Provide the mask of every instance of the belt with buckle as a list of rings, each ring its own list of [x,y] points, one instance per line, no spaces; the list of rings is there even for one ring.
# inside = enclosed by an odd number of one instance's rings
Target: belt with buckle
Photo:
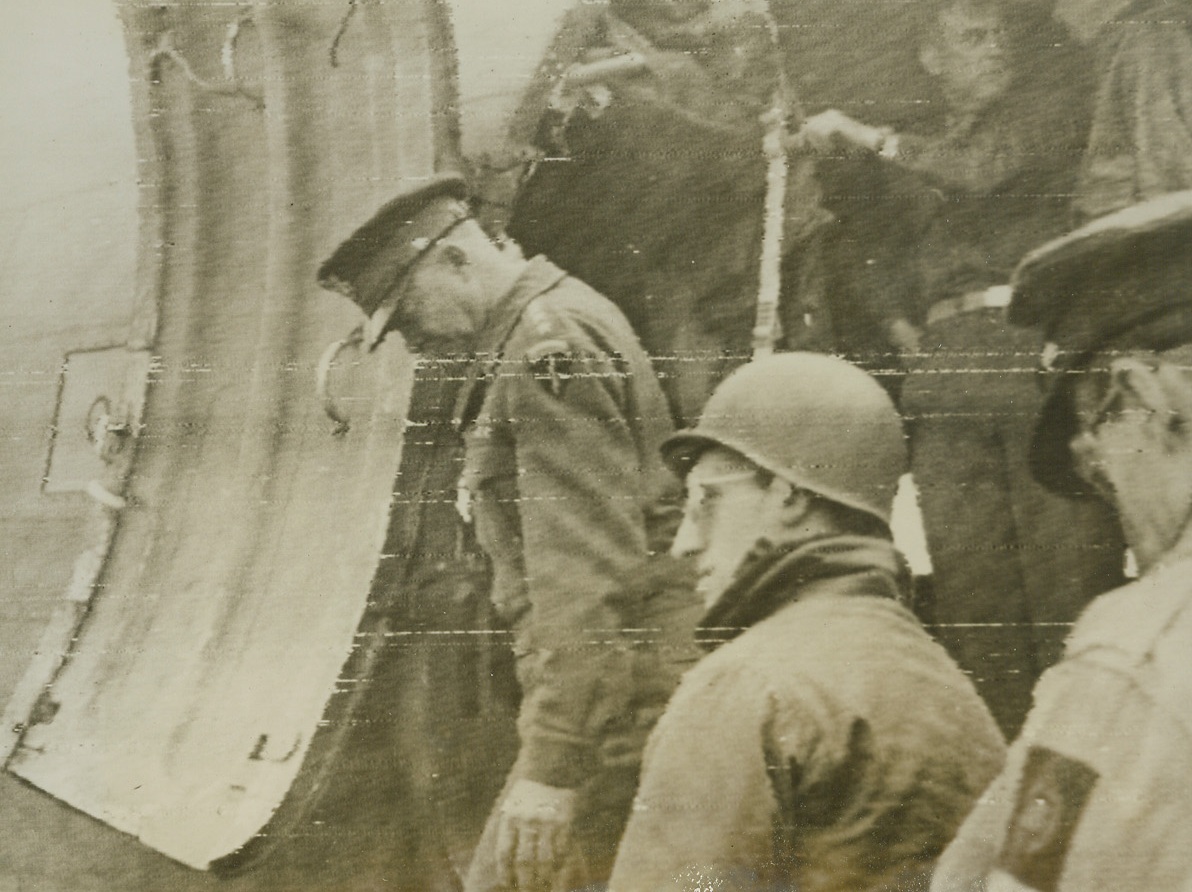
[[[1009,306],[1011,298],[1011,287],[1007,285],[997,285],[981,290],[968,292],[959,296],[938,301],[931,306],[927,314],[926,323],[929,326],[965,313],[986,309],[1001,309]]]

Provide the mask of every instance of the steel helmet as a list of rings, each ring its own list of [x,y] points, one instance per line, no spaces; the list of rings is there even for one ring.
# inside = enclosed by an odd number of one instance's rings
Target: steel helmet
[[[706,404],[697,425],[672,435],[662,446],[663,458],[682,476],[705,449],[718,445],[738,453],[753,463],[800,488],[877,517],[889,526],[894,495],[901,475],[907,470],[908,459],[901,419],[887,393],[870,375],[843,359],[822,354],[796,352],[771,355],[740,367],[719,385]]]

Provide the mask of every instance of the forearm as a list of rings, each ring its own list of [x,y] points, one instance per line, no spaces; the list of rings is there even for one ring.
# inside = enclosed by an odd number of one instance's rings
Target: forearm
[[[809,117],[801,129],[792,139],[792,149],[803,150],[828,151],[842,143],[856,150],[871,153],[902,168],[919,173],[945,187],[975,193],[987,193],[1021,168],[1023,159],[1009,135],[979,129],[959,130],[964,136],[946,137],[929,137],[897,132],[888,127],[879,127],[861,122],[834,109]]]
[[[631,678],[630,651],[606,633],[578,639],[574,645],[536,651],[522,659],[530,661],[533,681],[525,687],[518,722],[521,751],[519,757],[526,777],[540,783],[563,788],[578,788],[597,768],[601,732],[614,714],[629,707],[629,685]]]
[[[877,151],[881,157],[904,168],[921,174],[947,188],[978,194],[986,194],[1019,170],[1020,164],[1010,151],[993,151],[986,145],[976,141],[964,142],[891,132],[883,138]]]

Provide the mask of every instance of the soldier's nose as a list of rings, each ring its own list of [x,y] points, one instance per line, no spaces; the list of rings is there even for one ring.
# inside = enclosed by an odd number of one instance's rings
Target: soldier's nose
[[[684,557],[698,554],[702,549],[702,543],[697,524],[692,519],[689,514],[685,514],[676,534],[670,550],[672,555],[676,557]]]

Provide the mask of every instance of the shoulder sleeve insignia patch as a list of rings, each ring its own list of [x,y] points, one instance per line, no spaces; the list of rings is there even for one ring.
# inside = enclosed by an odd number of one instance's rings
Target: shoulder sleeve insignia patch
[[[1032,747],[1028,752],[1013,815],[997,866],[1035,892],[1054,892],[1058,889],[1067,854],[1085,806],[1099,776],[1091,766],[1042,747]]]
[[[569,346],[565,341],[549,341],[538,344],[527,352],[526,358],[531,374],[540,385],[558,399],[562,397],[567,384],[574,375],[574,358]]]

